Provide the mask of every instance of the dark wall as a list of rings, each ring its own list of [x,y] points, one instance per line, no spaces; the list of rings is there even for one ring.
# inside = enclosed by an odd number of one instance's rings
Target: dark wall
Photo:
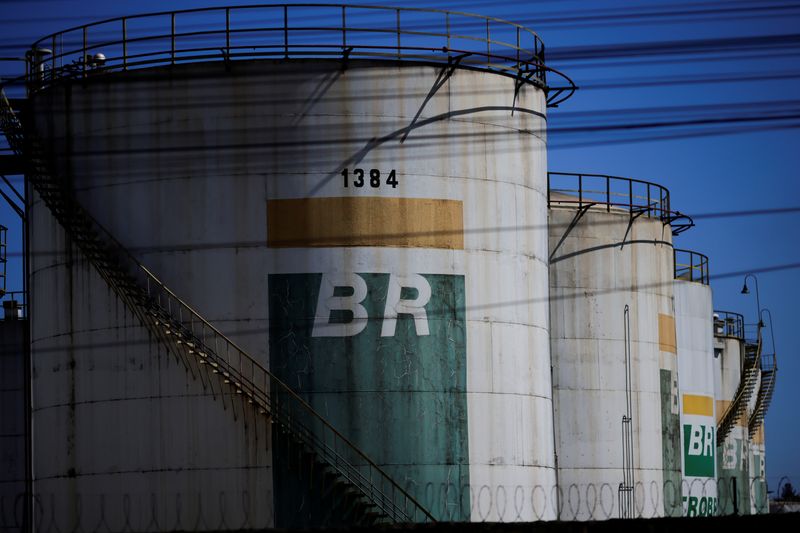
[[[15,531],[22,518],[23,501],[22,496],[25,490],[26,461],[25,456],[26,429],[25,418],[25,333],[27,325],[27,320],[3,320],[0,316],[0,528],[4,531]]]

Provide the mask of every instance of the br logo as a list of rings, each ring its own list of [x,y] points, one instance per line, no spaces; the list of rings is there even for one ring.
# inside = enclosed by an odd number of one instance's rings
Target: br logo
[[[714,477],[714,453],[715,447],[714,426],[702,424],[684,424],[684,453],[685,475],[695,477]]]
[[[346,337],[358,335],[367,327],[369,314],[364,304],[369,292],[367,283],[362,275],[355,273],[342,273],[332,274],[324,273],[321,278],[312,333],[312,337]],[[394,337],[396,331],[398,315],[411,315],[417,336],[430,336],[427,313],[425,307],[430,301],[432,292],[430,283],[422,275],[414,274],[403,276],[392,274],[388,276],[388,285],[382,311],[380,337]]]

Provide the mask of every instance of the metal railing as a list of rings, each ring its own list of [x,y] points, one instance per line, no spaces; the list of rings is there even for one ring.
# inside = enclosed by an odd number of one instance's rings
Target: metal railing
[[[636,179],[598,174],[553,172],[548,172],[548,207],[574,207],[580,209],[600,209],[609,212],[613,210],[623,210],[635,217],[642,216],[659,219],[665,224],[670,224],[673,235],[677,235],[695,225],[689,216],[670,209],[670,197],[668,189],[658,184]]]
[[[7,306],[6,302],[16,302],[12,309],[16,309],[18,313],[17,318],[27,318],[27,294],[23,291],[8,291],[0,297],[0,301],[3,305],[4,314]],[[8,318],[4,316],[0,316],[0,319]]]
[[[252,5],[191,9],[120,17],[75,27],[49,35],[35,42],[29,52],[32,87],[36,88],[63,77],[89,77],[99,73],[198,61],[267,58],[317,58],[324,57],[422,61],[449,64],[455,59],[461,65],[514,76],[520,81],[547,89],[547,72],[554,72],[566,85],[555,90],[561,95],[555,105],[569,97],[576,88],[570,79],[545,65],[545,44],[532,30],[506,20],[460,12],[428,9],[312,3],[308,4]]]
[[[433,521],[433,517],[378,466],[312,408],[308,403],[211,324],[167,287],[151,272],[128,254],[128,261],[135,267],[134,277],[138,285],[145,287],[143,303],[167,336],[173,336],[177,344],[184,346],[185,365],[205,378],[210,387],[215,375],[236,392],[230,401],[241,401],[270,416],[318,454],[325,463],[331,465],[352,484],[356,486],[394,522],[418,522]],[[118,253],[128,253],[117,242],[113,240]],[[226,391],[216,390],[218,394],[225,400]],[[106,240],[113,238],[103,229]]]
[[[391,522],[424,522],[435,520],[416,500],[297,394],[176,295],[145,267],[80,205],[57,177],[49,173],[46,154],[34,137],[23,138],[22,127],[4,94],[0,89],[0,125],[15,152],[22,154],[24,145],[31,167],[28,178],[54,216],[70,235],[76,245],[120,298],[141,319],[143,323],[186,367],[193,377],[199,377],[207,388],[227,406],[253,409],[277,424],[295,440],[310,450],[341,479],[354,487]]]
[[[745,340],[744,316],[738,313],[725,311],[713,310],[714,328],[714,336],[737,338],[741,340]]]
[[[621,209],[632,212],[640,212],[646,216],[666,220],[671,216],[669,192],[665,187],[652,183],[635,179],[597,174],[548,172],[548,206],[573,206],[579,209],[588,206],[602,208],[609,212],[613,209]]]
[[[777,368],[776,352],[770,354],[762,354],[760,361],[761,378],[755,406],[751,415],[748,421],[748,432],[751,437],[759,430],[765,417],[773,396],[776,382]]]
[[[708,257],[700,253],[683,249],[674,249],[674,278],[678,280],[682,280],[701,283],[705,285],[709,285],[709,276]]]
[[[759,322],[757,330],[757,337],[755,343],[746,343],[740,381],[731,403],[719,419],[717,431],[717,442],[723,442],[736,422],[746,415],[750,400],[760,378],[760,364],[763,346],[762,327]]]

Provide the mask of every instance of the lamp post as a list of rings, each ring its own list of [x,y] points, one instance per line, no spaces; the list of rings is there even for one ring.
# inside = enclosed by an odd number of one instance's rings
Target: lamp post
[[[749,294],[749,290],[747,284],[747,278],[752,277],[755,282],[757,303],[758,327],[760,328],[764,327],[764,323],[761,319],[761,312],[759,291],[758,282],[756,277],[753,273],[748,273],[745,277],[743,287],[740,294]]]
[[[777,352],[775,345],[773,323],[770,309],[765,308],[761,310],[759,317],[761,320],[761,315],[765,312],[768,314],[769,318],[770,331],[772,344],[772,348],[773,354],[776,354]],[[763,320],[761,322],[763,325]]]

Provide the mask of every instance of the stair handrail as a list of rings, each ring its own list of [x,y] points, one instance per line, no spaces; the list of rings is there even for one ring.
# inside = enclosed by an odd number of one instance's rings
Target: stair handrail
[[[754,411],[748,421],[748,431],[751,436],[757,431],[762,424],[771,400],[775,388],[777,369],[777,353],[763,355],[760,362],[762,379],[758,394]],[[765,371],[764,359],[771,358],[772,360],[766,387],[764,387],[764,383],[763,376]]]
[[[718,425],[717,438],[719,440],[726,438],[736,420],[741,417],[749,399],[748,391],[760,364],[762,345],[762,335],[761,330],[762,326],[759,324],[757,330],[756,353],[750,366],[743,365],[740,382],[735,395],[722,417]],[[745,348],[745,364],[747,361],[746,346]]]
[[[289,420],[277,420],[290,429],[301,430],[299,436],[324,457],[332,459],[331,466],[352,483],[394,521],[413,521],[420,513],[423,521],[435,521],[434,517],[413,497],[353,443],[338,431],[307,402],[173,292],[152,272],[142,264],[70,194],[63,198],[70,203],[72,208],[89,222],[92,228],[103,234],[108,255],[110,243],[115,252],[129,260],[135,271],[144,274],[145,288],[120,265],[116,265],[122,273],[132,278],[135,290],[146,295],[147,301],[136,302],[140,305],[155,302],[177,322],[183,324],[183,310],[190,314],[190,323],[196,321],[202,325],[202,332],[209,331],[227,346],[226,355],[232,350],[238,355],[239,369],[237,373],[229,360],[223,360],[216,342],[213,350],[207,345],[204,354],[212,354],[218,358],[217,365],[224,363],[232,377],[235,371],[242,383],[231,380],[235,388],[245,392],[244,382],[250,381],[248,393],[264,402],[264,407],[275,409],[274,398],[255,381],[256,371],[264,376],[264,385],[276,386],[280,393],[293,400],[312,421],[319,424],[347,449],[366,464],[370,471],[369,480],[351,461],[338,461],[343,458],[339,453],[300,421],[293,419],[289,413]],[[0,126],[13,150],[22,156],[25,147],[21,144],[23,127],[13,110],[1,86],[0,89]],[[389,486],[406,504],[405,509],[411,508],[411,517],[391,498],[381,492],[375,493],[372,473]],[[168,296],[166,308],[161,307],[160,294],[158,300],[154,300],[153,291],[155,287]],[[254,380],[247,380],[241,372],[243,363],[251,365]],[[171,309],[173,302],[178,305],[179,318],[175,318]],[[111,285],[117,285],[104,275],[100,266],[94,265]],[[205,340],[194,335],[194,339],[200,341],[205,345]],[[268,411],[271,416],[282,413],[275,411]],[[126,294],[128,298],[136,298],[137,294]],[[190,363],[184,362],[188,370],[192,370]],[[29,148],[34,142],[29,138]],[[98,245],[104,243],[98,239]],[[12,129],[9,136],[8,127]],[[134,308],[134,312],[142,310]]]

